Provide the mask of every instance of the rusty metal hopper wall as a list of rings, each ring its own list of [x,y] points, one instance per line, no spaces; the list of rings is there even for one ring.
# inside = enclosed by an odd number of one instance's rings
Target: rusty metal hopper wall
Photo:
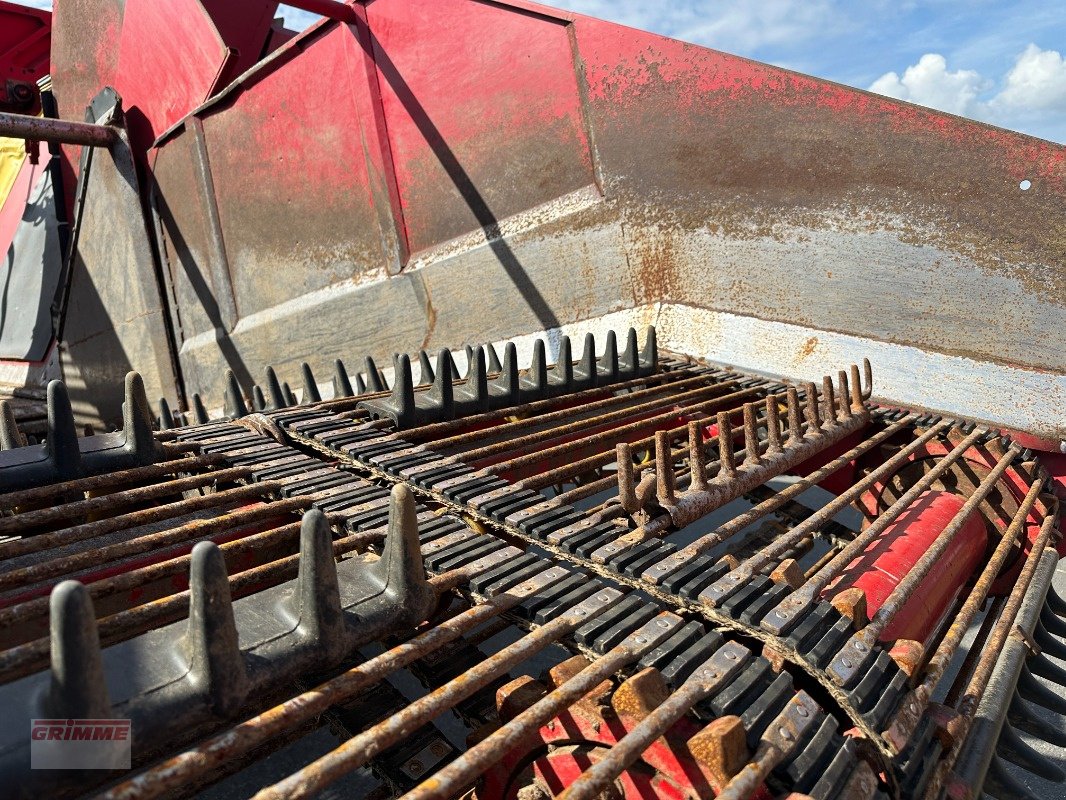
[[[667,348],[766,372],[807,379],[858,355],[870,355],[880,367],[879,394],[889,399],[987,420],[1055,440],[1066,439],[1066,269],[1066,150],[1061,146],[658,36],[517,0],[376,0],[351,6],[350,22],[324,20],[256,64],[157,139],[147,158],[160,262],[185,388],[218,400],[227,367],[248,387],[268,362],[295,377],[303,360],[318,369],[337,359],[503,339],[547,330],[654,324]],[[56,40],[69,41],[74,12],[60,10]],[[117,270],[122,260],[101,256],[88,270]],[[70,86],[92,82],[71,72]],[[144,0],[127,0],[126,17]]]

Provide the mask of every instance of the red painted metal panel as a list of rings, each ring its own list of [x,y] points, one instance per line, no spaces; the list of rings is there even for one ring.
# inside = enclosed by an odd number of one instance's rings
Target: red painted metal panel
[[[36,113],[40,110],[39,97],[34,85],[37,80],[47,74],[49,65],[51,14],[47,11],[27,7],[0,0],[0,110],[19,113]]]
[[[369,83],[363,64],[364,52],[349,26],[339,25],[325,30],[311,41],[292,42],[305,50],[282,70],[268,72],[249,90],[237,95],[230,106],[205,116],[203,123],[239,317],[260,311],[343,280],[382,274],[389,258],[383,247],[376,207],[389,208],[388,194],[380,184],[382,170],[376,154],[376,137]]]
[[[114,86],[122,98],[126,109],[132,145],[136,151],[143,152],[158,135],[209,97],[231,56],[212,20],[198,0],[127,0],[121,34],[118,44],[119,57]]]
[[[557,20],[466,0],[378,0],[367,7],[380,78],[382,98],[410,250],[423,250],[596,182],[567,26]]]

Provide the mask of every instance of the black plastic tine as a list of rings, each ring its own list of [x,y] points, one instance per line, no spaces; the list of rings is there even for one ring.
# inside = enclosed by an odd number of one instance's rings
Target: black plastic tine
[[[287,406],[295,406],[299,404],[295,395],[288,382],[283,382],[282,385],[283,393],[286,399]]]
[[[249,412],[244,395],[233,371],[228,369],[226,372],[226,387],[224,393],[224,412],[227,417],[234,419],[246,416]]]
[[[168,430],[175,427],[175,421],[168,402],[165,398],[160,398],[158,402],[159,412],[159,419],[158,424],[160,430]],[[1,449],[9,449],[6,444],[6,440],[0,442]]]
[[[642,372],[651,373],[657,371],[658,361],[657,334],[654,326],[649,326],[646,333],[646,341],[640,359],[640,365]]]
[[[348,373],[342,360],[338,358],[334,362],[334,368],[333,385],[335,398],[346,397],[351,397],[355,395]]]
[[[303,362],[301,368],[303,383],[303,402],[308,403],[321,401],[321,395],[312,371],[310,366],[307,362]]]
[[[418,531],[416,503],[411,490],[404,484],[396,484],[390,492],[388,528],[380,559],[371,568],[383,582],[386,591],[393,592],[400,598],[407,598],[406,602],[416,603],[418,599],[433,591],[426,580]]]
[[[124,449],[135,457],[138,462],[152,461],[158,446],[153,433],[154,422],[145,390],[142,377],[136,372],[130,371],[125,378],[123,413],[123,431],[125,439]]]
[[[275,371],[272,367],[268,366],[265,371],[265,379],[267,395],[269,399],[268,409],[272,410],[281,409],[287,407],[285,395]]]
[[[54,468],[57,480],[66,480],[74,478],[79,474],[81,457],[77,437],[75,421],[66,387],[62,381],[54,380],[47,385],[47,431],[45,447],[48,458]]]
[[[419,385],[427,385],[432,384],[435,378],[435,372],[427,353],[424,349],[419,351],[419,359],[421,371]]]
[[[503,368],[495,348],[490,342],[484,346],[487,358],[487,368],[490,373],[497,373],[502,372]]]
[[[638,377],[640,370],[640,354],[638,348],[638,341],[636,329],[632,327],[627,330],[626,346],[619,360],[619,375],[622,380],[628,380]]]
[[[598,373],[603,376],[604,380],[608,383],[613,383],[617,381],[619,376],[619,362],[617,344],[617,337],[614,331],[610,330],[608,333],[604,352],[598,362]]]
[[[409,355],[403,354],[394,359],[394,379],[391,397],[391,401],[396,417],[396,424],[400,427],[406,427],[413,423],[415,414],[415,401],[413,375]]]
[[[49,603],[51,670],[50,689],[45,703],[50,714],[60,718],[102,719],[111,717],[111,706],[103,670],[101,651],[95,614],[89,592],[82,584],[72,580],[62,582],[52,590]]]
[[[210,421],[206,408],[201,397],[197,392],[192,395],[192,410],[193,418],[196,424],[204,424]]]
[[[365,356],[365,365],[366,387],[371,392],[379,392],[387,390],[384,379],[371,356]]]
[[[426,400],[432,405],[439,410],[439,419],[445,421],[454,418],[455,413],[454,394],[454,383],[447,377],[452,373],[447,363],[452,360],[451,352],[443,347],[438,354],[438,364],[441,368],[437,369],[437,375],[432,386],[426,393]],[[472,372],[474,365],[473,360],[468,370],[468,376]]]
[[[296,592],[294,596],[298,604],[299,626],[302,633],[311,639],[331,657],[336,656],[344,646],[344,623],[336,565],[332,544],[332,535],[325,515],[316,507],[305,512],[301,523],[300,551]]]
[[[557,358],[550,379],[551,385],[564,393],[571,391],[574,383],[574,368],[572,357],[571,341],[568,335],[561,338]]]
[[[220,548],[213,542],[206,541],[198,543],[192,550],[189,583],[189,615],[187,631],[188,651],[190,655],[190,678],[206,688],[216,713],[229,714],[237,710],[243,702],[247,691],[247,679],[244,662],[240,650],[225,562]]]
[[[537,339],[534,344],[533,354],[531,364],[529,371],[529,379],[535,392],[539,394],[546,390],[548,383],[548,378],[545,343],[542,339]]]

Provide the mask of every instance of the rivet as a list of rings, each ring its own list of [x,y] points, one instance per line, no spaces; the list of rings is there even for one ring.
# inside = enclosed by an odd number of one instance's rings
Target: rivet
[[[847,657],[841,658],[841,663],[844,667],[849,669],[853,666],[851,661]]]
[[[790,731],[783,727],[779,729],[779,734],[783,740],[790,742],[794,739],[793,735]]]
[[[607,602],[610,598],[606,595],[600,594],[596,599],[602,602]]]
[[[799,716],[806,719],[809,715],[807,708],[803,706],[798,706],[796,711]]]
[[[656,623],[660,628],[666,628],[670,627],[670,622],[665,619],[659,619]]]
[[[645,637],[641,636],[637,636],[634,641],[638,644],[643,644],[647,643],[647,639]]]
[[[862,653],[866,652],[867,649],[865,644],[861,642],[854,642],[854,649],[859,652]]]
[[[726,652],[724,657],[728,660],[734,661],[737,660],[737,655],[731,651]]]
[[[577,616],[583,616],[587,615],[587,611],[583,609],[576,609],[574,613]]]

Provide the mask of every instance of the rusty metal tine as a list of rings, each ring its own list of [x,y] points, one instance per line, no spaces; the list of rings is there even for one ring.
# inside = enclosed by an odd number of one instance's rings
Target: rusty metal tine
[[[805,412],[808,424],[807,435],[817,435],[820,431],[822,422],[820,416],[818,394],[814,383],[810,382],[805,384]]]
[[[734,443],[734,437],[731,427],[730,414],[726,412],[719,412],[716,418],[718,433],[719,463],[720,461],[719,478],[730,479],[736,476],[736,470],[733,447]]]
[[[605,589],[583,603],[524,636],[437,689],[344,743],[304,768],[256,794],[252,800],[295,800],[311,796],[341,777],[362,766],[381,752],[402,739],[411,731],[444,713],[518,664],[530,658],[603,611],[611,601],[620,595],[617,591]]]
[[[756,408],[754,403],[745,403],[743,408],[744,418],[744,434],[745,454],[744,467],[756,467],[762,463],[759,448],[758,428],[756,418]]]
[[[798,442],[802,438],[803,434],[799,397],[797,389],[793,386],[789,386],[786,393],[787,401],[788,437],[788,444],[792,445]]]
[[[507,593],[496,597],[484,604],[476,606],[345,672],[252,718],[152,767],[111,789],[101,797],[110,800],[147,800],[183,786],[187,781],[245,753],[319,715],[333,705],[341,704],[416,660],[437,650],[467,632],[493,619],[521,602],[523,594]]]
[[[858,366],[854,364],[850,365],[851,383],[851,396],[850,401],[852,409],[856,410],[862,407],[864,402],[860,380],[860,375]]]
[[[223,454],[209,454],[193,457],[184,457],[154,464],[100,475],[74,479],[39,487],[5,493],[0,498],[0,510],[9,510],[19,507],[61,498],[71,494],[105,490],[110,487],[130,482],[154,480],[167,475],[191,471],[215,465],[224,461]]]
[[[719,396],[682,408],[672,408],[667,412],[551,447],[536,449],[532,452],[493,464],[486,468],[489,473],[498,474],[563,455],[567,455],[583,447],[589,447],[606,443],[632,432],[652,428],[660,424],[676,420],[679,415],[704,411],[748,397],[760,391],[754,387]],[[591,421],[585,420],[582,424],[587,425]],[[611,444],[608,451],[614,451]],[[466,453],[464,460],[470,455]]]
[[[784,505],[794,497],[818,483],[905,428],[915,418],[913,415],[897,422],[796,482],[711,532],[689,544],[672,557],[671,561],[682,563],[689,558],[697,556]],[[666,569],[658,571],[665,577]],[[655,575],[656,569],[648,570]]]
[[[829,376],[824,376],[822,381],[823,411],[823,422],[827,425],[831,425],[837,420],[837,413],[833,382]]]
[[[587,770],[583,773],[559,796],[557,800],[595,800],[628,767],[641,757],[644,751],[670,727],[692,709],[695,704],[717,692],[737,673],[750,657],[750,651],[737,643],[729,642],[721,648],[660,705],[631,730]]]
[[[765,422],[768,439],[768,445],[767,449],[770,454],[782,453],[782,442],[781,438],[778,399],[776,395],[770,395],[765,398]]]
[[[670,504],[674,502],[675,476],[673,464],[670,437],[666,431],[657,431],[655,436],[656,480],[656,488],[657,498],[661,504]]]
[[[696,421],[690,421],[688,425],[689,461],[692,478],[692,487],[703,490],[707,485],[705,444],[703,438],[703,423]]]
[[[515,484],[523,488],[538,489],[557,484],[568,478],[611,463],[615,458],[615,451],[607,450],[599,454],[567,463],[566,465],[521,479]],[[630,443],[633,452],[653,448],[655,437],[652,435]],[[672,438],[679,437],[686,432],[687,428],[674,428],[667,431]],[[639,465],[640,469],[644,469],[655,464],[654,459]],[[741,413],[739,409],[726,413],[733,414]],[[602,487],[609,487],[610,481]]]
[[[872,395],[873,384],[872,365],[868,358],[863,358],[863,368],[865,385],[862,392],[862,399],[864,400],[869,399]]]
[[[838,390],[839,412],[840,418],[845,419],[849,418],[852,414],[851,403],[851,393],[849,387],[848,376],[847,372],[843,370],[838,370]]]
[[[635,513],[640,510],[635,491],[635,474],[632,456],[632,449],[629,443],[619,443],[616,448],[617,476],[619,499],[622,506],[628,513]]]

